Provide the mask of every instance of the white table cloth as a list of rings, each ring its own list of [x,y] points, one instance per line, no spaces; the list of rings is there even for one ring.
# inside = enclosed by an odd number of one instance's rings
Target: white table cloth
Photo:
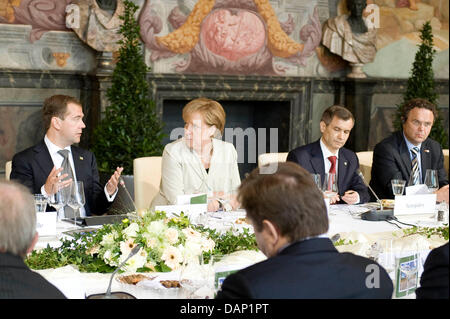
[[[326,235],[330,238],[337,234],[347,243],[351,241],[353,244],[337,246],[338,250],[342,252],[350,252],[367,257],[370,252],[371,246],[376,242],[382,246],[388,239],[395,250],[410,252],[415,251],[419,252],[421,261],[419,266],[422,267],[428,252],[432,249],[445,243],[445,239],[435,236],[427,239],[423,236],[417,235],[401,238],[404,232],[394,225],[383,221],[369,221],[361,220],[358,214],[364,210],[359,206],[341,205],[332,205],[329,212],[329,229]],[[56,269],[35,270],[56,286],[69,298],[84,298],[89,295],[106,292],[111,274],[89,273],[80,273],[74,266],[68,266]],[[209,213],[195,221],[204,224],[221,232],[231,230],[238,232],[245,228],[253,231],[252,226],[241,221],[245,216],[245,210],[231,212]],[[179,289],[149,289],[122,283],[114,278],[111,291],[125,291],[139,298],[185,298]],[[39,239],[35,249],[43,248],[47,246],[59,247],[61,238],[71,238],[62,233],[75,227],[67,222],[57,222],[57,235],[43,237]],[[409,224],[428,227],[435,227],[442,226],[443,222],[437,222],[434,215],[415,217],[405,217],[398,220]],[[246,265],[250,265],[266,258],[261,252],[250,251],[235,252],[235,257]],[[147,274],[152,277],[160,275],[175,280],[179,279],[179,274],[175,272],[162,274],[158,273]],[[396,222],[400,227],[405,229],[412,227]],[[419,274],[424,270],[420,267]],[[413,294],[407,298],[414,298]]]

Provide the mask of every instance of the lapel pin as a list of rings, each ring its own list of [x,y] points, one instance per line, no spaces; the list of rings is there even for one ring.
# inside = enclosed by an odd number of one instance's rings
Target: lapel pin
[[[344,163],[345,167],[347,165],[347,161],[345,161]]]
[[[85,159],[81,156],[78,158],[81,160]]]
[[[429,153],[429,150],[427,149],[425,149],[424,152]]]

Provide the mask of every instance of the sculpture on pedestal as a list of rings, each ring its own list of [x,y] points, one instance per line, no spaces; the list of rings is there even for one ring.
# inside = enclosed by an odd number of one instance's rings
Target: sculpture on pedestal
[[[102,52],[98,59],[100,69],[112,69],[112,52],[118,51],[120,46],[117,42],[122,38],[118,31],[122,23],[119,17],[124,14],[124,5],[122,0],[73,0],[71,4],[78,6],[79,14],[79,24],[72,28],[81,40],[97,51]]]
[[[366,76],[362,70],[363,65],[374,60],[376,53],[376,29],[368,29],[363,18],[363,12],[367,4],[366,0],[347,0],[347,7],[350,12],[350,15],[343,14],[333,18],[328,19],[324,25],[323,31],[322,44],[328,48],[331,52],[340,56],[345,60],[349,62],[352,68],[352,72],[346,76],[354,78],[365,78]]]

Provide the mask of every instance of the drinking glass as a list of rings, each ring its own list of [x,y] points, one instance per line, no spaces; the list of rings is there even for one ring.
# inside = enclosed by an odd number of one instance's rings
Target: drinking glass
[[[35,210],[36,213],[43,213],[46,211],[47,203],[47,199],[44,195],[40,194],[34,194]]]
[[[185,294],[185,299],[202,299],[209,298],[213,297],[213,275],[211,263],[204,263],[203,255],[199,255],[199,256],[187,259],[186,260],[186,256],[183,264],[180,271],[180,278],[179,282]]]
[[[61,219],[61,208],[65,207],[67,205],[70,193],[70,186],[62,187],[58,186],[56,194],[50,195],[48,199],[48,203],[53,207],[54,207],[57,212],[58,220],[59,222]]]
[[[320,189],[322,188],[321,185],[321,175],[319,174],[311,174],[312,177],[317,187]]]
[[[426,184],[430,193],[433,193],[438,190],[439,186],[437,171],[432,169],[427,169],[426,172],[424,183]]]
[[[327,198],[331,198],[337,195],[338,191],[337,182],[337,177],[335,173],[328,173],[325,175],[325,179],[322,188],[322,190]]]
[[[76,218],[79,213],[81,207],[84,207],[85,203],[85,198],[83,182],[81,181],[76,181],[71,184],[70,189],[71,187],[70,194],[67,204],[73,209],[77,211],[74,217],[74,224],[76,227]]]
[[[394,179],[392,181],[391,179],[391,183],[394,196],[398,196],[403,195],[406,183],[406,180]]]

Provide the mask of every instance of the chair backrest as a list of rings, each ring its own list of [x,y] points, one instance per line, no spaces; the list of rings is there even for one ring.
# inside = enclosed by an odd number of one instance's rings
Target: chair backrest
[[[364,151],[362,152],[357,152],[356,154],[358,158],[360,167],[360,170],[364,177],[366,182],[369,183],[371,178],[371,172],[373,157],[373,151]]]
[[[288,154],[289,153],[286,152],[282,153],[264,153],[259,155],[258,158],[258,167],[260,167],[264,165],[269,163],[280,162],[285,162]]]
[[[161,172],[162,156],[157,156],[155,157],[143,157],[134,159],[133,163],[134,183],[135,204],[138,211],[144,210],[149,208],[152,201],[159,191],[161,178]]]
[[[444,159],[444,166],[447,173],[448,175],[449,169],[449,149],[443,149]]]
[[[5,179],[8,180],[10,179],[10,175],[12,168],[12,161],[7,161],[5,165]]]

